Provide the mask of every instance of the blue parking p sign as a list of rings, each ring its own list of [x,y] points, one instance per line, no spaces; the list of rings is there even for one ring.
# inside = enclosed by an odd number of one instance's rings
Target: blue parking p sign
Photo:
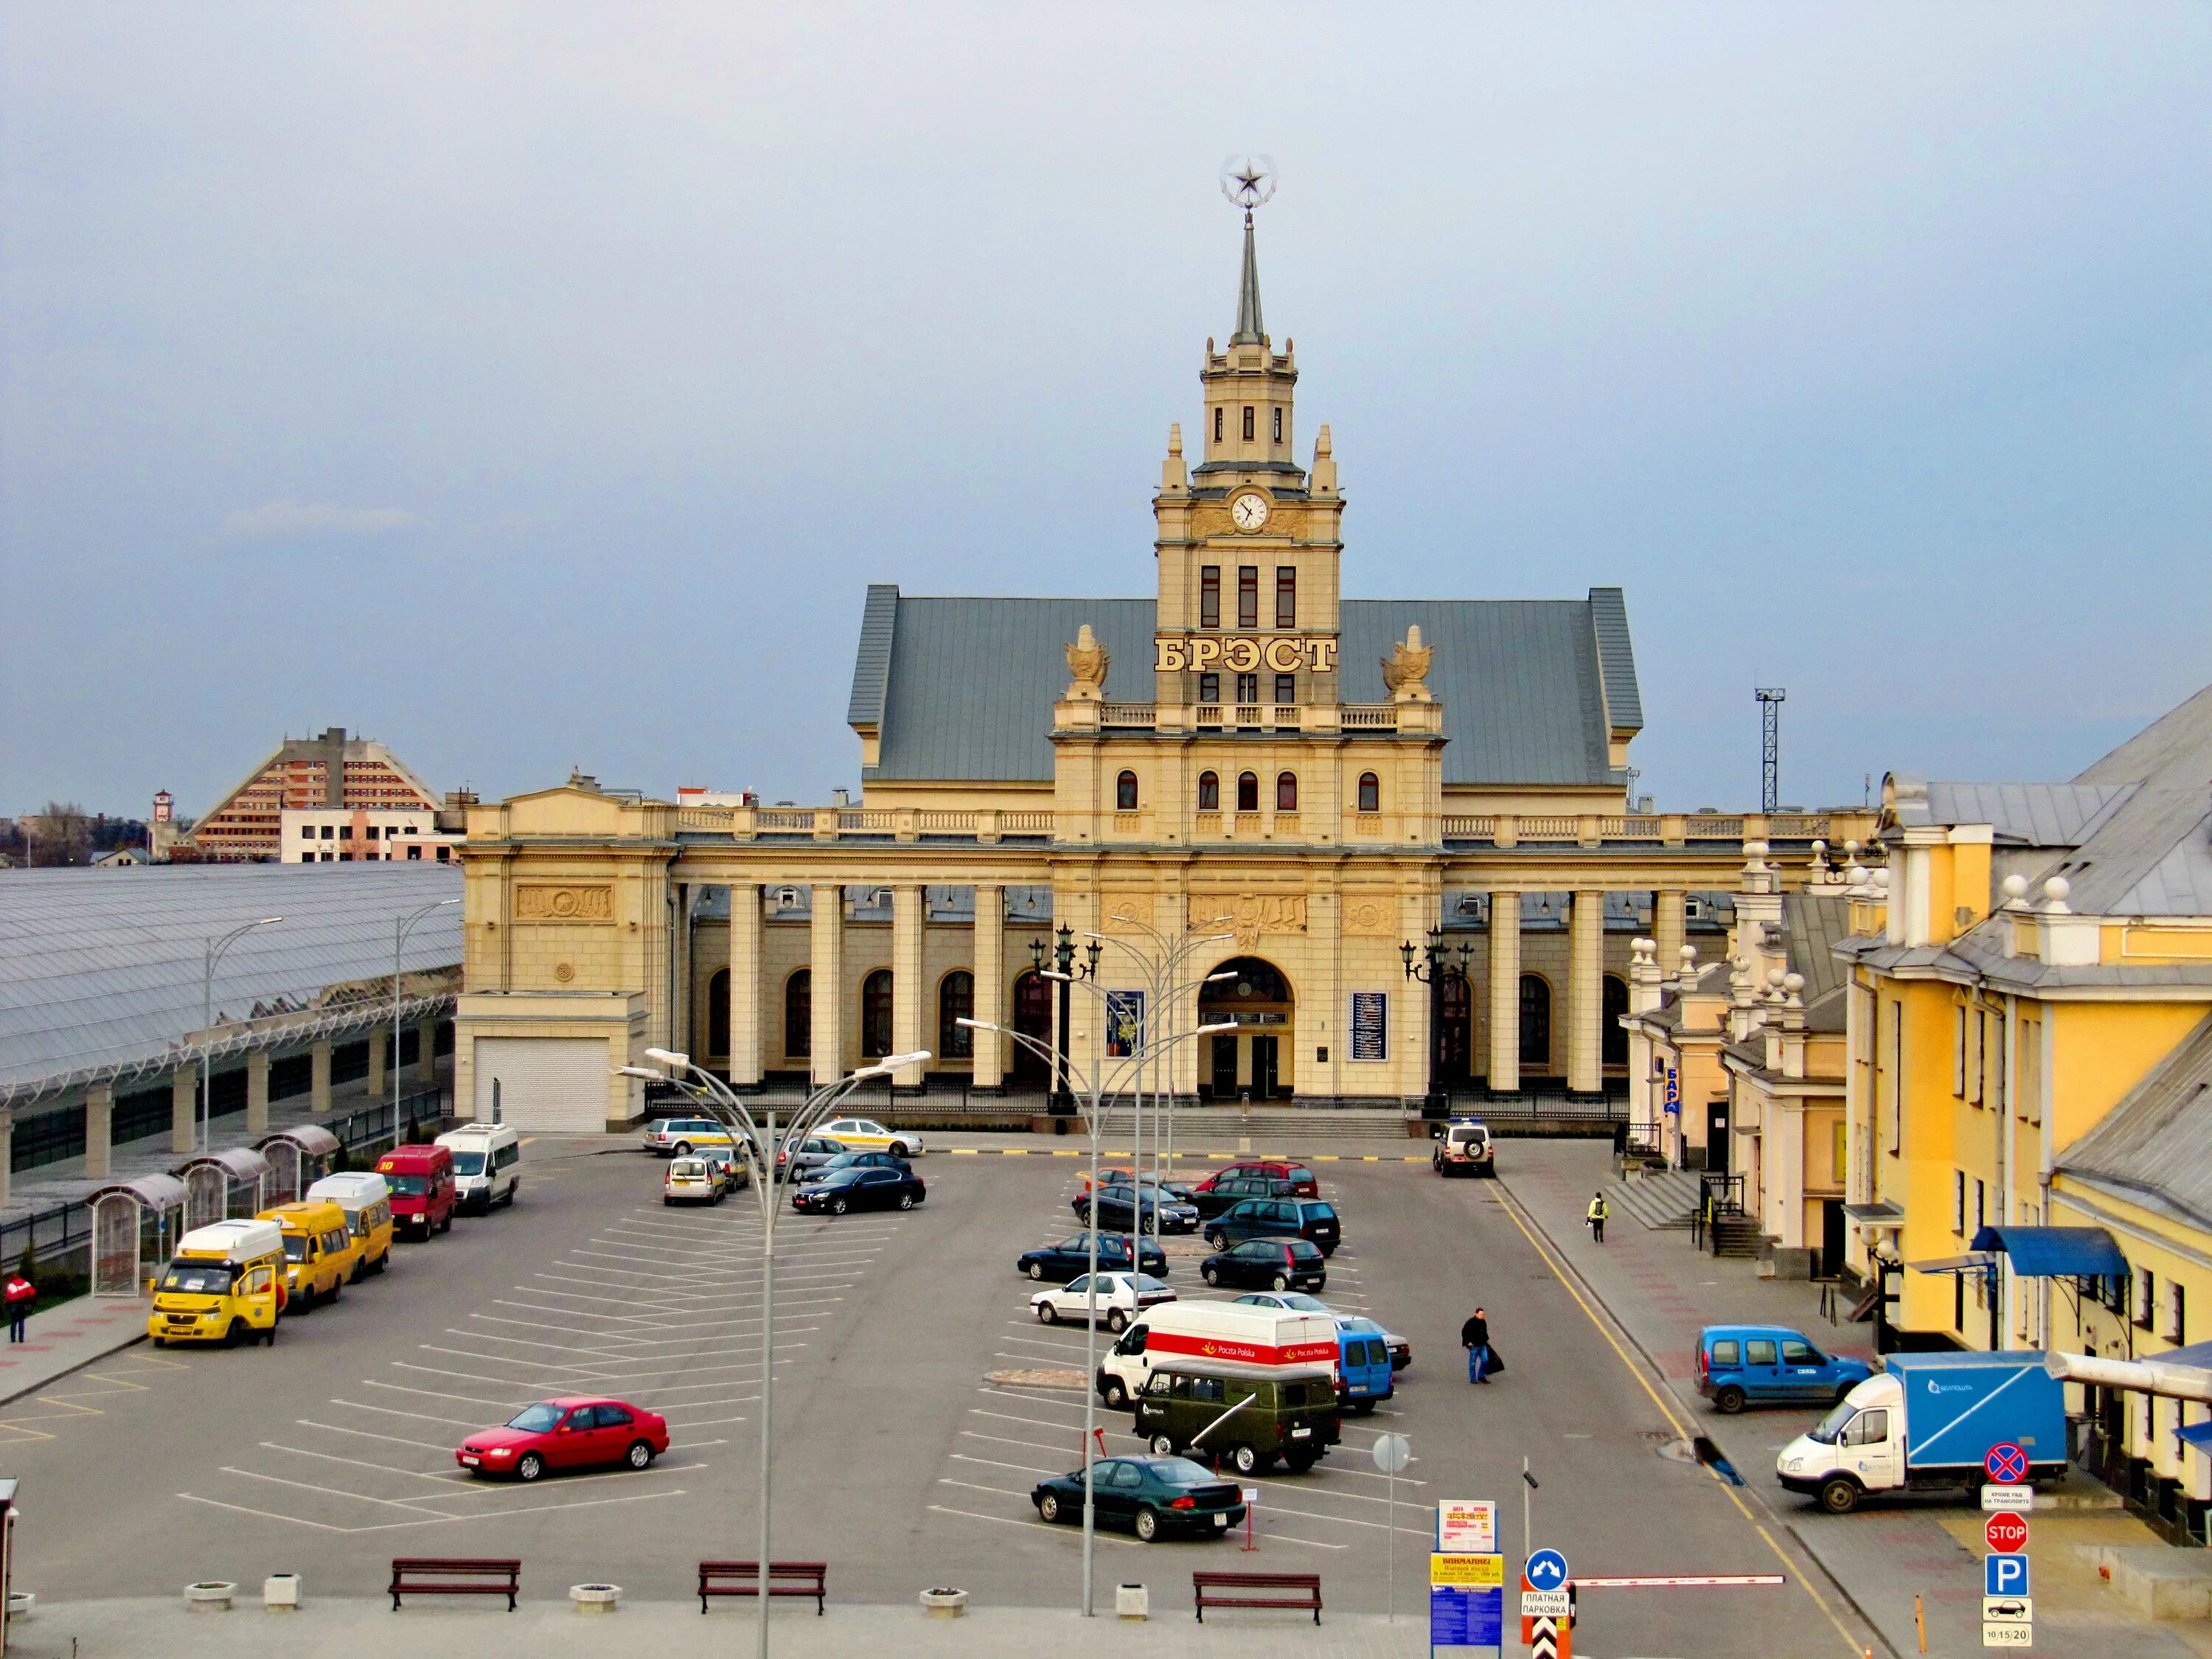
[[[1568,1563],[1563,1553],[1557,1550],[1547,1548],[1535,1551],[1528,1557],[1524,1571],[1530,1587],[1540,1591],[1557,1590],[1565,1587],[1570,1576]]]
[[[2027,1597],[2030,1594],[2030,1570],[2028,1558],[2023,1553],[1991,1553],[1984,1558],[1985,1578],[1985,1595],[1992,1597]]]

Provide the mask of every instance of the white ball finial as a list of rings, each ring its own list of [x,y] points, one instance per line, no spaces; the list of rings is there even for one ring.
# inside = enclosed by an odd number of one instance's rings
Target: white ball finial
[[[1686,967],[1694,963],[1698,953],[1695,945],[1686,944],[1678,950],[1678,957],[1682,964]]]
[[[2044,883],[2043,893],[2046,901],[2056,903],[2063,903],[2070,895],[2070,884],[2063,876],[2053,876]]]
[[[2002,891],[2008,900],[2017,900],[2024,898],[2029,888],[2029,881],[2024,875],[2016,872],[2005,877],[2002,884]]]
[[[1770,969],[1766,976],[1769,985],[1778,988],[1784,985],[1785,978],[1784,969],[1778,968]]]
[[[1783,984],[1784,990],[1793,996],[1802,992],[1805,982],[1803,975],[1793,971],[1784,975]]]

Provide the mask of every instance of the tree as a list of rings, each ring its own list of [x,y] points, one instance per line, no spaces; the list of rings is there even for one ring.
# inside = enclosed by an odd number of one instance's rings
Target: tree
[[[90,859],[90,824],[82,807],[74,803],[65,804],[50,800],[40,814],[26,817],[25,827],[29,844],[29,863],[38,866],[88,865]]]

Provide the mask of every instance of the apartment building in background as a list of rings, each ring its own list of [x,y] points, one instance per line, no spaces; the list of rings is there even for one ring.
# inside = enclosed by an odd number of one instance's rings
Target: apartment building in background
[[[344,727],[331,727],[317,738],[289,738],[208,811],[177,843],[180,856],[214,862],[270,861],[284,857],[283,813],[288,809],[346,812],[437,811],[441,803],[436,794],[382,743],[349,735]]]

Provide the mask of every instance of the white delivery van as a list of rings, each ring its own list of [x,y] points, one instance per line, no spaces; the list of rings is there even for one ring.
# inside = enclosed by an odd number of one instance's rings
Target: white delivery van
[[[520,1136],[514,1127],[500,1125],[479,1124],[462,1127],[438,1136],[434,1144],[447,1148],[453,1160],[457,1207],[488,1210],[495,1203],[512,1205],[519,1190]]]
[[[1333,1316],[1244,1304],[1192,1300],[1164,1304],[1145,1310],[1141,1320],[1129,1328],[1103,1360],[1093,1382],[1103,1401],[1114,1408],[1127,1406],[1143,1392],[1155,1362],[1197,1359],[1259,1368],[1328,1366],[1334,1375],[1340,1356],[1339,1329]]]

